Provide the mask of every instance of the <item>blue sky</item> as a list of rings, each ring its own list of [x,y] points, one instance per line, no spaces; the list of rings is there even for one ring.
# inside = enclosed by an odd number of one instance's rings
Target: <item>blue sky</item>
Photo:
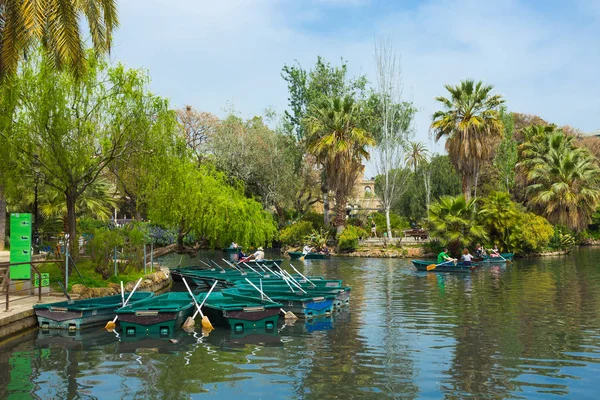
[[[342,57],[348,62],[351,75],[366,73],[371,81],[375,80],[373,55],[374,41],[379,38],[390,39],[402,57],[404,98],[413,101],[419,110],[415,122],[416,137],[438,152],[443,149],[442,143],[436,145],[427,137],[431,114],[438,108],[433,97],[444,94],[443,84],[455,84],[466,78],[480,79],[495,86],[497,92],[504,96],[510,110],[538,115],[560,125],[570,125],[588,132],[600,130],[600,85],[598,77],[600,62],[600,0],[520,0],[473,1],[469,0],[388,1],[366,0],[120,0],[119,5],[121,26],[115,36],[112,58],[131,67],[142,67],[149,70],[154,92],[171,99],[174,108],[189,104],[200,110],[212,112],[220,116],[233,106],[243,118],[261,114],[269,106],[281,112],[287,107],[287,88],[280,76],[282,66],[298,60],[302,66],[310,69],[319,54],[334,63]]]

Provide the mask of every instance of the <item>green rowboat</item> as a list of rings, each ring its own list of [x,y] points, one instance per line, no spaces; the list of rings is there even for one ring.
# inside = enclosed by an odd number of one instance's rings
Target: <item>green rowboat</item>
[[[478,268],[478,264],[474,263],[469,266],[465,266],[462,262],[458,262],[456,265],[452,262],[448,262],[441,265],[439,265],[435,268],[427,272],[460,272],[462,273],[471,272],[477,268]],[[420,271],[427,271],[427,266],[432,264],[437,265],[436,261],[416,260],[412,260],[413,265]]]
[[[118,308],[122,306],[122,299],[121,295],[106,296],[106,297],[42,304],[37,304],[33,306],[40,329],[80,329],[91,326],[103,324],[113,319]],[[150,292],[135,292],[131,297],[128,304],[134,305],[145,299],[151,298],[154,294]],[[130,295],[126,292],[125,299]]]
[[[125,306],[117,310],[117,314],[123,335],[128,336],[152,335],[171,336],[174,330],[180,328],[185,320],[194,313],[195,309],[193,301],[187,292],[171,292],[141,301],[135,304]]]
[[[297,260],[304,256],[304,259],[324,259],[330,256],[320,253],[309,253],[305,255],[301,252],[288,252],[289,257],[290,256],[291,260]]]
[[[276,329],[278,321],[281,304],[258,300],[238,299],[220,292],[212,292],[204,303],[202,311],[209,319],[214,326],[220,326],[231,330],[238,333],[250,330],[259,329],[263,329],[268,332]],[[199,304],[204,300],[205,294],[199,294],[197,300]]]
[[[286,291],[270,290],[263,287],[263,292],[274,301],[283,305],[284,311],[290,311],[300,318],[312,318],[323,315],[330,315],[333,310],[333,304],[335,299],[335,295],[316,295],[314,296],[309,293],[305,294],[300,293],[296,294]],[[236,287],[237,288],[226,289],[221,292],[241,301],[257,301],[264,302],[267,300],[261,300],[260,295],[254,288],[248,289]]]

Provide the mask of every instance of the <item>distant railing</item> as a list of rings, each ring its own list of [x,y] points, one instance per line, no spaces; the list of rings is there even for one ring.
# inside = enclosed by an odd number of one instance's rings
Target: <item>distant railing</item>
[[[35,295],[35,287],[31,287],[23,289],[10,291],[11,286],[16,287],[17,283],[11,282],[10,275],[10,266],[25,265],[30,264],[34,275],[37,275],[37,292],[38,302],[41,302],[42,298],[42,275],[35,265],[53,262],[54,263],[64,263],[66,260],[39,260],[37,261],[22,262],[16,263],[4,262],[0,263],[0,276],[3,280],[3,288],[5,291],[5,312],[9,312],[9,303],[12,301],[17,301],[36,296]],[[13,295],[24,292],[28,293],[24,297],[20,296],[21,297],[11,300],[10,298],[11,294]]]

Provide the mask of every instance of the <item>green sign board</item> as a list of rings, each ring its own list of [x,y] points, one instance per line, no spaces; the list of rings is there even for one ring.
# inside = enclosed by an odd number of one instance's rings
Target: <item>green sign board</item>
[[[10,263],[31,262],[31,257],[32,222],[32,214],[15,213],[10,216]],[[24,264],[20,265],[15,265],[10,267],[10,279],[31,279],[31,269],[30,264]]]
[[[50,286],[49,285],[49,273],[41,273],[41,278],[42,282],[41,286],[44,287]],[[36,288],[40,286],[39,283],[38,275],[36,274],[34,274],[34,279],[35,277],[34,283],[34,287]]]

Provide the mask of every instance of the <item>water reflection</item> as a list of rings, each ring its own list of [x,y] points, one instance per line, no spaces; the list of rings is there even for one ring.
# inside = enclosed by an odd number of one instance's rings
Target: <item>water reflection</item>
[[[596,396],[595,381],[600,364],[600,271],[596,263],[600,249],[581,249],[569,257],[523,260],[507,265],[489,265],[471,274],[418,273],[404,260],[335,258],[294,263],[303,273],[343,279],[352,288],[351,307],[326,318],[298,322],[291,326],[280,325],[275,332],[247,332],[241,335],[218,329],[206,337],[199,331],[175,331],[169,337],[136,339],[123,337],[98,329],[79,332],[36,331],[23,335],[0,347],[0,398],[193,398],[201,396],[259,398],[402,398],[525,397],[530,398],[561,395],[571,398],[592,398]],[[213,256],[216,261],[223,255],[216,252]],[[177,255],[172,263],[180,263]]]

